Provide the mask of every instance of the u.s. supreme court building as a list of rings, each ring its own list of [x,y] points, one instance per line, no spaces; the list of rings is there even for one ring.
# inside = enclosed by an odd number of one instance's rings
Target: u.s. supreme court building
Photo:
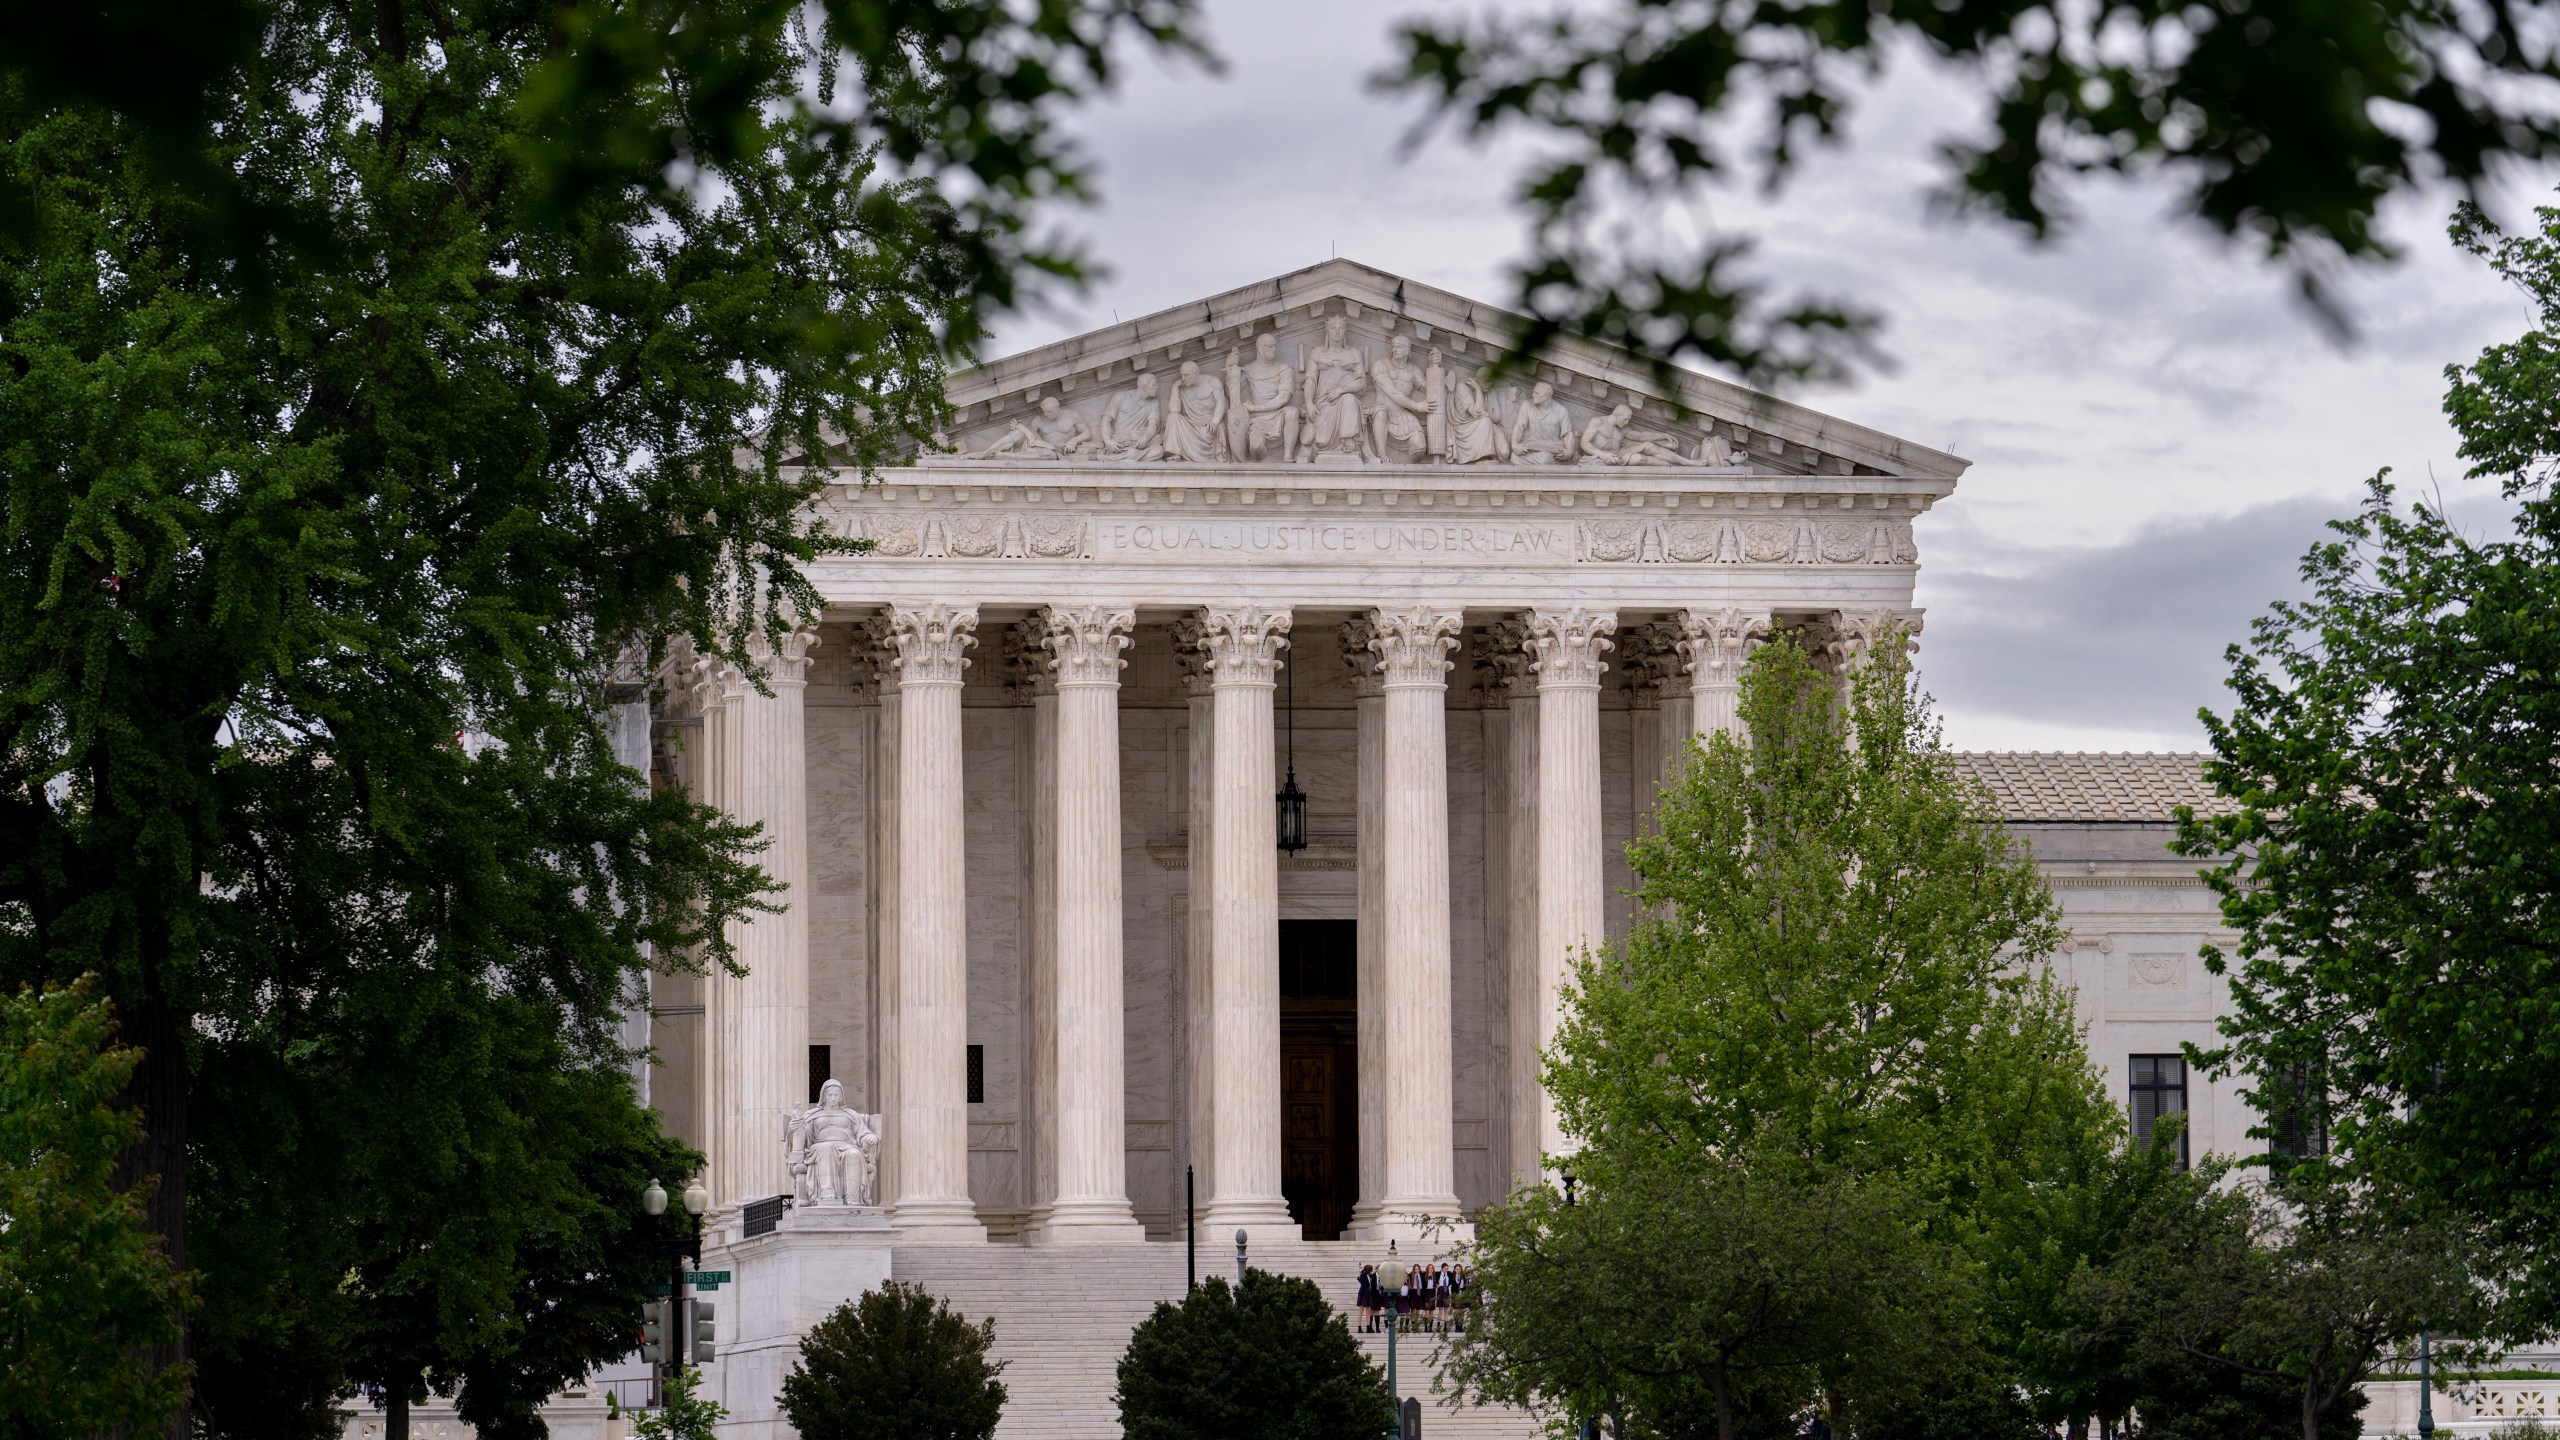
[[[1894,629],[1920,630],[1913,587],[1933,508],[1956,492],[1966,460],[1701,375],[1667,395],[1632,357],[1568,340],[1532,376],[1486,379],[1517,317],[1350,261],[1331,262],[957,374],[947,451],[825,493],[824,518],[874,548],[812,567],[827,610],[769,661],[769,695],[725,665],[675,656],[651,714],[655,775],[766,829],[785,908],[737,930],[744,977],[660,976],[653,994],[651,1103],[709,1159],[713,1261],[731,1270],[714,1389],[759,1434],[796,1333],[864,1283],[910,1275],[993,1314],[1022,1357],[1096,1350],[1095,1433],[1110,1433],[1108,1365],[1141,1315],[1073,1306],[1179,1295],[1188,1203],[1206,1273],[1228,1271],[1240,1229],[1258,1264],[1304,1270],[1345,1303],[1360,1254],[1431,1252],[1564,1145],[1536,1077],[1569,954],[1625,933],[1633,908],[1624,850],[1688,738],[1731,725],[1739,670],[1757,640],[1786,628],[1844,673]],[[2207,801],[2194,756],[1966,754],[2063,899],[2072,937],[2054,963],[2078,987],[2094,1059],[2139,1118],[2184,1110],[2194,1153],[2250,1148],[2237,1090],[2186,1072],[2180,1042],[2209,1040],[2221,994],[2196,953],[2223,935],[2212,898],[2165,848],[2172,806]],[[829,1105],[864,1115],[858,1156],[814,1179],[808,1116],[830,1080]],[[1036,1366],[1016,1366],[1014,1405],[1078,1405]],[[1083,1318],[1053,1335],[999,1307],[1045,1296]],[[1304,793],[1304,848],[1280,849],[1275,793]]]

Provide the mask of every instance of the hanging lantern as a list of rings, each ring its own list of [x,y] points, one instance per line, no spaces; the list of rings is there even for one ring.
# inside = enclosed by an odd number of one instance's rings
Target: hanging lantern
[[[1306,797],[1296,783],[1294,773],[1294,667],[1288,667],[1287,674],[1286,716],[1288,737],[1288,767],[1283,786],[1275,795],[1277,848],[1284,854],[1295,854],[1307,848],[1305,813]]]

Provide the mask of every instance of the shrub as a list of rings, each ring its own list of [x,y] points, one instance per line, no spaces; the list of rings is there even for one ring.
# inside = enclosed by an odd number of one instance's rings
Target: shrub
[[[998,1377],[1004,1365],[986,1358],[993,1333],[992,1321],[974,1326],[922,1287],[890,1282],[839,1307],[805,1336],[800,1361],[783,1381],[779,1406],[803,1440],[989,1440],[1002,1412],[1007,1392]]]
[[[1161,1303],[1137,1329],[1118,1368],[1117,1400],[1126,1440],[1376,1440],[1395,1426],[1395,1407],[1381,1369],[1364,1354],[1341,1317],[1312,1282],[1248,1269],[1240,1292],[1218,1277],[1205,1282],[1179,1304]]]

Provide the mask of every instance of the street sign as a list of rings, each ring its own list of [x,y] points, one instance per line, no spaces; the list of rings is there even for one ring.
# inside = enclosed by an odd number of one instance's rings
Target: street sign
[[[687,1284],[702,1286],[716,1286],[732,1280],[732,1272],[728,1270],[684,1272],[684,1279]]]

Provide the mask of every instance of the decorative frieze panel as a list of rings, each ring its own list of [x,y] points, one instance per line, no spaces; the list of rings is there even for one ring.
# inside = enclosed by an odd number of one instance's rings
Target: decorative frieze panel
[[[1909,520],[1895,518],[1531,519],[1482,514],[1329,519],[1282,515],[1231,518],[1151,513],[1096,515],[866,509],[840,517],[840,531],[874,542],[873,555],[889,559],[1198,560],[1230,556],[1283,564],[1406,559],[1446,563],[1757,565],[1913,565],[1918,557]]]

